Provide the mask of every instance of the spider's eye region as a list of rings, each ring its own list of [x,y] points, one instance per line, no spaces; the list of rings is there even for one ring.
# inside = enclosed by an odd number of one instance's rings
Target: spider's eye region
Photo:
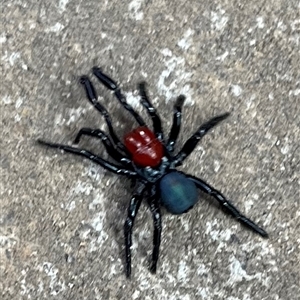
[[[133,162],[136,164],[143,167],[155,167],[159,165],[161,161],[164,154],[163,146],[160,141],[159,141],[151,130],[147,127],[141,126],[129,133],[124,137],[124,142],[126,147],[131,154]]]
[[[128,145],[129,143],[133,149],[134,146],[134,151],[136,151],[142,147],[142,142],[138,140],[137,140],[132,136],[128,136],[127,140],[126,140]]]

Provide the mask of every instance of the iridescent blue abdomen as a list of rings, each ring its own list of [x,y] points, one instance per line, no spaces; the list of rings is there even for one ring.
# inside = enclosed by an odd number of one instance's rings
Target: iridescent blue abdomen
[[[181,214],[187,211],[194,206],[198,199],[198,194],[197,189],[194,183],[183,174],[175,171],[165,175],[161,180],[159,184],[160,190],[161,199],[162,203],[170,213],[175,214]]]

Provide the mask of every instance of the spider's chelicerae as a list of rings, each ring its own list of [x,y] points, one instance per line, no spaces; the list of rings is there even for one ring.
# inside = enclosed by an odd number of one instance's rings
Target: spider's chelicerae
[[[117,136],[113,128],[111,119],[106,109],[97,100],[97,95],[91,82],[87,76],[82,76],[79,81],[84,87],[88,99],[105,119],[108,128],[109,134],[98,129],[82,128],[76,136],[74,143],[78,143],[83,135],[99,138],[105,147],[108,153],[118,164],[112,163],[87,150],[60,144],[37,140],[40,144],[50,147],[60,149],[73,154],[85,157],[100,165],[111,172],[131,178],[135,183],[135,190],[129,204],[127,216],[124,227],[126,259],[126,274],[129,278],[131,271],[131,256],[132,232],[134,221],[143,198],[146,197],[153,217],[154,225],[153,252],[149,271],[155,273],[158,259],[162,228],[160,208],[162,204],[171,214],[183,214],[193,207],[198,200],[197,188],[216,199],[225,211],[247,227],[264,237],[269,236],[264,230],[242,214],[221,193],[201,179],[184,173],[176,169],[189,156],[206,133],[220,122],[229,116],[229,112],[213,118],[201,125],[198,129],[185,143],[178,153],[174,154],[175,145],[181,126],[181,112],[185,97],[180,95],[174,105],[173,122],[168,138],[164,137],[160,118],[147,96],[144,83],[139,84],[141,103],[153,121],[153,131],[149,129],[141,117],[127,102],[116,82],[102,72],[98,67],[93,67],[93,73],[106,88],[110,89],[124,108],[130,112],[140,126],[125,135],[123,143]]]

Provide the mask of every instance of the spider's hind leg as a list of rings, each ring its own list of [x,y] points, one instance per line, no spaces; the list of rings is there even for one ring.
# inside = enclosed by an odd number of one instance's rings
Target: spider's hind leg
[[[162,225],[161,218],[160,207],[157,194],[155,187],[152,188],[151,194],[148,200],[148,204],[149,204],[153,219],[154,224],[153,243],[153,249],[150,267],[150,270],[152,273],[156,273],[157,263],[159,256],[159,251],[161,240]]]
[[[130,278],[131,272],[131,257],[132,235],[132,231],[135,219],[139,209],[145,189],[145,185],[142,183],[138,183],[138,185],[135,192],[131,199],[129,204],[127,216],[124,226],[125,247],[126,261],[126,276]]]
[[[242,224],[263,237],[267,238],[268,237],[268,233],[248,218],[242,214],[239,210],[218,191],[199,178],[189,175],[187,175],[188,178],[193,181],[200,190],[216,199],[222,207],[224,210],[226,212],[235,218]]]

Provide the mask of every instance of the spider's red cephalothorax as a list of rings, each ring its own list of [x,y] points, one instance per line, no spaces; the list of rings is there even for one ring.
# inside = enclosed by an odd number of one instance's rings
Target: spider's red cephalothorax
[[[163,156],[163,146],[161,142],[157,138],[153,132],[149,128],[142,126],[135,129],[129,133],[124,137],[124,143],[126,147],[132,156],[133,162],[140,166],[145,167],[149,166],[150,167],[156,167],[160,163]]]

